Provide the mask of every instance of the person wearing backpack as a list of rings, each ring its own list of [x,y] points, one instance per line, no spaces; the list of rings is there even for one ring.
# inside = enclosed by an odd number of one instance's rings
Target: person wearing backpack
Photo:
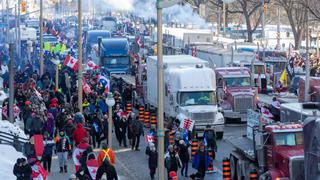
[[[207,125],[203,136],[204,136],[204,140],[205,146],[209,148],[210,150],[214,150],[214,152],[217,152],[217,148],[216,139],[215,131],[212,129],[210,125]]]

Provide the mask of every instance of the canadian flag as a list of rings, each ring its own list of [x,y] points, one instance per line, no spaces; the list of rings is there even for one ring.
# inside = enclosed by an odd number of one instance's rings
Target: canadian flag
[[[99,164],[97,160],[95,159],[89,159],[91,160],[87,160],[87,162],[86,162],[89,173],[92,179],[95,180],[96,178],[97,171],[99,167]]]
[[[78,60],[73,57],[72,57],[69,55],[67,55],[65,61],[64,60],[64,65],[69,67],[73,69],[75,71],[77,71],[79,62],[78,61]]]
[[[42,166],[40,162],[37,162],[31,167],[32,171],[32,179],[35,180],[46,180],[48,173]]]
[[[94,63],[93,61],[89,60],[87,63],[87,68],[92,70],[96,70],[99,69],[99,66]]]
[[[146,134],[146,142],[148,143],[152,142],[153,144],[155,141],[154,136],[152,134],[148,134],[147,136]]]
[[[74,150],[72,156],[74,163],[76,166],[80,166],[81,165],[79,161],[80,157],[81,157],[83,152],[85,151],[88,146],[91,146],[87,143],[80,143]]]

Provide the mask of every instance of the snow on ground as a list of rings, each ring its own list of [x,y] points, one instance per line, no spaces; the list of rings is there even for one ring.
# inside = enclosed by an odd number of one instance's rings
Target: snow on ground
[[[13,175],[13,171],[14,163],[15,165],[17,159],[20,158],[24,157],[22,153],[15,150],[15,148],[9,145],[0,144],[0,155],[1,153],[0,160],[0,179],[10,180],[14,180],[17,178]]]
[[[26,134],[24,132],[18,125],[10,123],[9,121],[5,120],[0,120],[0,132],[10,133],[8,134],[19,136],[19,137],[27,139],[28,138]]]

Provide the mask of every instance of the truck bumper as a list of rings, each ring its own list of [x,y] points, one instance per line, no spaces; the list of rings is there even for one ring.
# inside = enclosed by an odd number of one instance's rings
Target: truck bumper
[[[208,124],[196,124],[195,127],[195,129],[198,135],[196,136],[200,137],[203,137],[204,130],[206,129],[206,125]],[[213,128],[216,133],[219,132],[219,133],[222,132],[223,134],[225,126],[224,124],[210,124],[212,128]]]
[[[234,119],[238,118],[242,120],[240,121],[246,122],[247,120],[247,114],[245,114],[238,112],[234,112],[231,110],[224,110],[223,113],[225,118],[230,118]]]

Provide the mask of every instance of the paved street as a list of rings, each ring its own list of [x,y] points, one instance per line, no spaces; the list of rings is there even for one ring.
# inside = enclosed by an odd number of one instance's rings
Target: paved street
[[[146,144],[144,137],[141,137],[141,151],[133,151],[129,148],[119,148],[117,144],[116,139],[113,140],[115,147],[116,156],[117,160],[116,165],[117,172],[120,180],[144,180],[150,179],[148,167],[148,160],[145,154],[145,150]],[[245,134],[245,125],[227,125],[224,139],[218,142],[218,152],[214,162],[216,173],[207,174],[205,180],[222,180],[222,159],[229,156],[229,152],[233,149],[232,148],[231,144],[227,142],[227,138],[238,136]],[[68,168],[70,173],[64,174],[58,173],[58,161],[55,155],[52,166],[52,171],[49,176],[48,180],[66,179],[70,176],[71,172],[75,172],[74,168],[73,161],[69,159],[69,164]],[[189,175],[195,171],[189,163]],[[180,171],[178,174],[180,179],[189,179],[181,176]],[[98,153],[98,148],[94,150]]]

